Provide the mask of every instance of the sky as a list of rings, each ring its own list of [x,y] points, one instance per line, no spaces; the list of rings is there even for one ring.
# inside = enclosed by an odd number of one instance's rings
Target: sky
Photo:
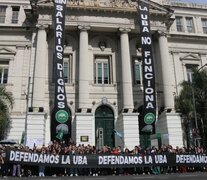
[[[203,4],[207,4],[207,0],[178,0],[181,2],[187,2],[194,3]]]

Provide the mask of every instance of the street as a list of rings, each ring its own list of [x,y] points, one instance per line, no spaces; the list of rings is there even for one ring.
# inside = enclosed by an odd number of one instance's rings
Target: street
[[[16,179],[24,179],[45,180],[68,180],[66,179],[73,180],[130,180],[151,180],[149,179],[162,180],[184,180],[206,180],[207,176],[207,175],[206,171],[205,173],[198,172],[196,173],[187,173],[183,174],[179,173],[174,174],[156,175],[141,175],[117,176],[94,176],[96,177],[91,176],[87,176],[69,177],[30,177],[24,177],[20,178],[8,177],[7,179],[15,180]]]

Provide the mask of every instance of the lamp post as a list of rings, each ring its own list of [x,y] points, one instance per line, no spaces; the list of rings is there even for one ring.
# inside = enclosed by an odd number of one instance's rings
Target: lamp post
[[[195,95],[194,88],[195,87],[191,86],[192,87],[192,91],[193,105],[195,120],[195,127],[197,132],[198,128],[198,122],[197,115],[196,106],[195,101],[196,103],[195,99]],[[200,136],[199,138],[195,138],[194,144],[196,145],[196,140],[198,142],[198,146],[200,146]],[[206,66],[207,66],[207,63],[205,64],[199,68],[196,72],[197,73]]]
[[[205,64],[199,68],[196,72],[198,72],[203,68],[206,66],[207,66],[207,63]]]
[[[31,77],[29,77],[28,80],[28,84],[26,98],[26,104],[25,119],[24,134],[24,144],[26,147],[27,140],[27,136],[28,122],[28,112],[29,98],[30,87],[30,83]]]

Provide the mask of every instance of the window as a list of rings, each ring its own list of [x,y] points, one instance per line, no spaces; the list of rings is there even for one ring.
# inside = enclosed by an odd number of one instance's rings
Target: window
[[[203,33],[206,34],[207,34],[207,19],[201,19],[202,23]]]
[[[6,7],[4,6],[0,6],[0,23],[5,23],[6,9]]]
[[[111,63],[111,56],[97,56],[95,57],[94,70],[94,83],[97,84],[111,84],[112,80],[112,74],[111,70],[112,72]]]
[[[12,10],[12,21],[11,19],[12,24],[17,24],[18,22],[19,8],[20,7],[13,7]]]
[[[8,81],[8,72],[9,62],[7,61],[0,61],[0,84],[6,84]]]
[[[66,54],[68,55],[64,55],[63,62],[63,68],[64,78],[64,82],[67,83],[71,84],[72,82],[72,54]],[[55,81],[55,74],[54,70],[55,72],[54,66],[55,68],[55,63],[53,60],[53,71],[52,78],[53,76],[52,80],[53,84]]]
[[[186,66],[187,76],[187,80],[188,82],[192,82],[193,80],[193,72],[194,74],[193,69],[194,69],[198,66],[194,64],[189,65],[191,64],[187,64]]]
[[[65,55],[63,61],[63,67],[64,69],[63,68],[64,74],[64,82],[67,83],[72,83],[72,56],[71,54],[69,55]]]
[[[137,57],[139,58],[134,58],[134,64],[133,62],[134,66],[134,83],[137,84],[142,84],[142,68],[141,57]]]
[[[186,21],[187,31],[190,33],[194,33],[195,32],[194,28],[193,19],[192,17],[186,17]]]
[[[187,67],[187,80],[188,82],[192,82],[193,76],[193,72],[191,68]]]
[[[183,17],[176,17],[176,27],[178,32],[183,32],[182,18]]]

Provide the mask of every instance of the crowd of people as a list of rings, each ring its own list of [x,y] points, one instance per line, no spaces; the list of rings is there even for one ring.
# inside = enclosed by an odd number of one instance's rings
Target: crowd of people
[[[183,165],[179,166],[175,166],[137,167],[126,167],[120,168],[121,167],[113,168],[82,168],[66,167],[68,168],[60,167],[55,167],[47,166],[44,164],[40,164],[37,166],[31,165],[27,165],[12,163],[6,163],[5,158],[5,150],[9,147],[1,145],[0,150],[0,156],[1,176],[4,177],[12,176],[15,177],[27,177],[38,176],[42,177],[47,176],[89,176],[112,175],[128,175],[151,174],[182,173],[200,171],[206,172],[207,167],[195,166],[196,167]],[[202,147],[196,147],[186,148],[184,147],[180,148],[178,147],[174,148],[170,145],[164,145],[160,148],[154,147],[143,149],[139,146],[135,146],[131,150],[126,147],[123,150],[120,146],[112,148],[108,146],[104,146],[100,149],[98,149],[94,146],[88,145],[75,145],[74,143],[66,144],[65,141],[58,142],[54,140],[54,141],[47,146],[37,147],[30,148],[26,146],[20,145],[15,145],[8,148],[16,148],[22,150],[26,152],[43,153],[50,153],[56,155],[71,155],[75,154],[78,155],[101,154],[107,154],[120,155],[118,154],[127,155],[140,155],[161,154],[165,153],[196,154],[206,154],[206,149]]]

